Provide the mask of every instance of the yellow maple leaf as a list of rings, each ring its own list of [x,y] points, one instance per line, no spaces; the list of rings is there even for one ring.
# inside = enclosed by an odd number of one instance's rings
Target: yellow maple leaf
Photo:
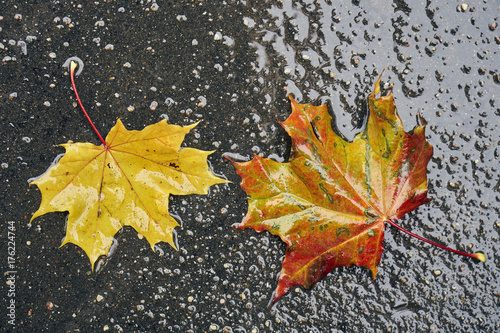
[[[180,224],[168,214],[169,195],[207,194],[209,187],[215,184],[229,182],[213,175],[208,168],[207,156],[213,153],[190,148],[179,149],[185,135],[198,123],[183,127],[169,124],[164,120],[149,126],[140,131],[128,131],[119,119],[104,140],[84,108],[77,92],[74,77],[77,66],[83,67],[83,62],[75,56],[65,61],[69,68],[72,86],[78,103],[82,111],[101,141],[103,146],[98,146],[88,143],[75,143],[71,141],[62,145],[66,150],[64,156],[41,176],[29,182],[38,186],[42,194],[42,202],[30,221],[48,212],[69,211],[66,228],[66,236],[61,246],[67,243],[73,243],[81,247],[89,257],[93,270],[96,260],[102,255],[107,255],[112,244],[115,233],[124,226],[130,226],[147,239],[153,249],[157,242],[166,242],[176,249],[174,241],[174,228]]]
[[[213,175],[208,168],[207,157],[211,152],[188,148],[179,149],[184,137],[196,124],[184,127],[168,124],[166,120],[149,126],[140,131],[128,131],[119,119],[107,136],[103,146],[96,146],[90,143],[69,143],[61,145],[67,150],[59,162],[39,178],[30,183],[38,186],[42,194],[42,203],[31,219],[50,212],[69,211],[66,236],[61,246],[67,243],[73,243],[81,247],[87,254],[93,267],[99,256],[107,254],[113,241],[114,235],[124,226],[131,226],[139,233],[145,236],[152,247],[159,242],[166,242],[176,248],[173,237],[174,228],[180,224],[168,214],[169,195],[206,194],[211,185],[228,182]]]

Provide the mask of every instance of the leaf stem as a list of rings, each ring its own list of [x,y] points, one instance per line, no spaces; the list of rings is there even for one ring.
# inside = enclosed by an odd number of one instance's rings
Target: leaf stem
[[[97,129],[83,106],[78,94],[77,91],[74,79],[74,72],[77,66],[78,66],[77,62],[71,60],[70,65],[70,73],[71,83],[78,103],[85,116],[95,132],[98,136],[103,145],[103,146],[107,148],[108,146],[103,138]]]
[[[441,245],[429,240],[424,238],[409,231],[400,226],[393,221],[394,220],[389,220],[389,219],[385,221],[387,222],[392,226],[400,230],[405,233],[418,239],[440,248],[460,255],[469,257],[477,259],[483,262],[485,262],[485,256],[483,253],[479,252],[472,254],[466,253],[452,249],[448,247]]]

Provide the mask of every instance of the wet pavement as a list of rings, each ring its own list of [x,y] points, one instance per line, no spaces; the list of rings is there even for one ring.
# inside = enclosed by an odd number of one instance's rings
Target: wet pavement
[[[500,330],[499,305],[500,156],[499,55],[500,36],[498,3],[494,1],[343,1],[225,1],[98,1],[81,4],[70,1],[0,3],[0,146],[0,224],[2,269],[5,273],[1,291],[2,332],[140,332],[161,331],[184,332],[423,332],[492,332]],[[367,268],[337,268],[311,290],[295,288],[269,310],[267,305],[273,294],[286,246],[275,236],[231,228],[246,214],[246,195],[238,185],[240,180],[223,154],[249,160],[254,153],[281,161],[287,160],[291,141],[278,123],[291,113],[287,93],[292,93],[299,102],[326,103],[336,120],[336,130],[349,139],[359,132],[366,118],[366,98],[383,67],[385,88],[392,86],[397,105],[407,131],[415,125],[418,112],[428,121],[427,138],[434,147],[434,156],[428,166],[429,193],[435,200],[404,217],[399,224],[419,235],[467,252],[483,251],[488,259],[484,264],[439,250],[388,227],[378,277],[373,281]],[[166,117],[171,124],[186,125],[202,121],[185,139],[183,146],[215,151],[209,158],[213,171],[234,183],[214,186],[207,196],[172,197],[170,211],[183,226],[176,229],[179,252],[162,242],[154,253],[146,240],[127,227],[116,236],[118,244],[113,254],[100,262],[98,271],[93,273],[88,259],[81,249],[71,244],[58,248],[64,236],[65,213],[48,214],[29,222],[40,203],[40,191],[26,180],[42,174],[63,149],[57,145],[68,141],[100,143],[77,106],[63,65],[69,57],[80,57],[85,67],[76,80],[82,101],[101,132],[106,134],[119,117],[128,129],[141,129]],[[15,328],[8,323],[10,310],[6,309],[15,300]],[[15,242],[15,260],[9,260],[8,236]]]

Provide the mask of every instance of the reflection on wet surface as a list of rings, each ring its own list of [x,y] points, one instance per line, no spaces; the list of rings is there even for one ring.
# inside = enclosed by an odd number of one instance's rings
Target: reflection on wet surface
[[[12,6],[0,5],[1,112],[2,116],[1,165],[3,221],[16,220],[18,231],[18,323],[23,330],[142,331],[288,331],[309,332],[388,331],[494,331],[500,324],[497,312],[498,279],[499,185],[499,111],[496,97],[499,85],[497,7],[493,1],[458,3],[454,1],[339,2],[327,1],[210,2],[98,1],[84,4],[57,2]],[[385,248],[377,279],[373,281],[367,269],[339,268],[311,290],[294,289],[269,311],[266,306],[275,288],[285,247],[275,236],[232,229],[246,213],[246,199],[234,170],[222,155],[249,160],[255,153],[283,161],[289,155],[290,141],[278,123],[290,115],[289,92],[301,103],[327,104],[339,133],[351,140],[366,121],[366,98],[379,74],[385,67],[383,93],[392,87],[398,109],[407,130],[414,127],[418,112],[428,121],[427,138],[436,150],[429,166],[429,193],[435,200],[402,218],[401,225],[430,239],[471,253],[482,249],[489,260],[483,265],[434,249],[391,228],[386,231]],[[120,244],[96,274],[92,274],[85,253],[69,244],[57,249],[64,234],[64,214],[50,214],[29,225],[27,221],[41,199],[36,188],[27,188],[26,179],[41,174],[62,150],[54,145],[70,141],[99,143],[74,103],[67,73],[62,67],[69,57],[79,57],[86,66],[79,78],[82,101],[101,132],[107,132],[119,117],[129,129],[140,129],[165,117],[170,123],[184,126],[201,121],[184,142],[185,146],[217,151],[209,157],[213,170],[231,180],[234,184],[214,186],[207,197],[172,197],[170,212],[184,222],[178,232],[179,253],[166,244],[160,244],[156,253],[129,228],[116,237]],[[50,311],[45,307],[47,302],[55,304]]]

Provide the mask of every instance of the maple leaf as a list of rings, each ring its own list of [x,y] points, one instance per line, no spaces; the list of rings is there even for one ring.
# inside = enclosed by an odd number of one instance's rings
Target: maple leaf
[[[116,233],[124,226],[130,226],[147,239],[153,249],[157,242],[166,242],[176,248],[173,236],[175,227],[180,224],[168,213],[169,195],[206,194],[211,185],[228,182],[213,175],[208,168],[207,156],[213,153],[190,148],[179,149],[185,135],[198,124],[183,127],[169,124],[164,120],[149,126],[140,131],[128,131],[119,119],[104,141],[97,130],[96,131],[103,143],[102,147],[88,143],[69,143],[61,145],[66,149],[64,156],[42,176],[30,183],[38,186],[42,195],[40,207],[34,214],[31,220],[46,213],[60,211],[68,211],[65,239],[62,244],[73,243],[81,247],[89,257],[93,270],[95,261],[102,255],[107,255]],[[72,64],[71,77],[77,99],[81,106],[73,79],[74,68]],[[95,128],[89,117],[90,124]]]
[[[293,140],[289,163],[281,163],[255,155],[250,162],[232,162],[242,179],[241,185],[248,195],[248,212],[238,229],[252,228],[258,232],[267,231],[280,237],[288,245],[273,303],[294,286],[312,287],[336,267],[354,265],[367,267],[375,278],[383,250],[384,231],[386,222],[415,237],[456,253],[462,253],[431,242],[404,229],[393,222],[428,201],[426,168],[433,151],[432,146],[425,139],[425,122],[419,117],[421,124],[407,134],[397,113],[392,91],[388,95],[376,98],[380,90],[380,76],[375,85],[375,89],[369,96],[369,115],[366,128],[348,143],[331,129],[331,118],[325,105],[317,107],[307,104],[299,104],[291,96],[292,112],[288,119],[281,124]],[[484,254],[465,254],[484,261]]]

